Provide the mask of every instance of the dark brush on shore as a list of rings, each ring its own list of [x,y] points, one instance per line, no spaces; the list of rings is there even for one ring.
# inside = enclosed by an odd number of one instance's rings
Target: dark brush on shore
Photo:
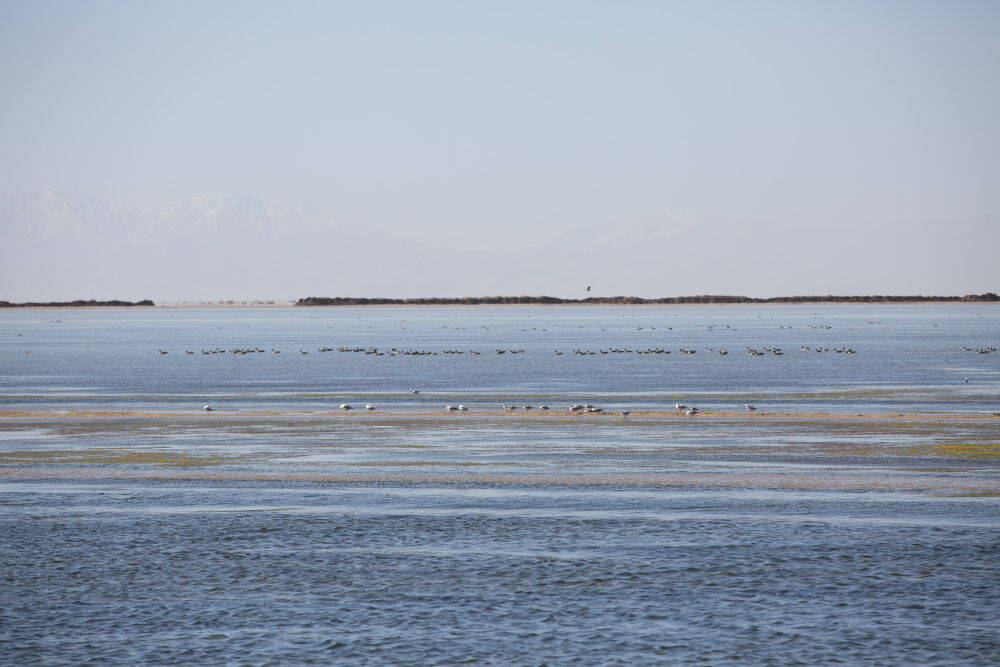
[[[527,304],[545,305],[560,304],[634,305],[659,304],[746,304],[801,303],[910,303],[933,302],[1000,302],[1000,297],[995,293],[985,293],[980,295],[952,296],[886,296],[882,295],[864,296],[794,296],[763,298],[723,295],[707,295],[655,298],[651,299],[625,296],[603,297],[590,297],[582,299],[565,299],[548,296],[501,296],[446,298],[431,297],[402,299],[392,298],[314,297],[301,298],[296,302],[296,306],[410,305],[462,305]]]
[[[154,306],[154,302],[149,299],[135,302],[116,300],[101,301],[93,300],[78,300],[63,302],[27,302],[17,303],[5,301],[0,301],[0,308],[33,307],[119,307],[145,306],[148,307]]]

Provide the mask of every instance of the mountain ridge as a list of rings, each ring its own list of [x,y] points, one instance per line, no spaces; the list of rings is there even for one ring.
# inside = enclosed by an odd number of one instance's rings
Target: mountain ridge
[[[338,290],[352,285],[372,294],[399,290],[391,271],[379,271],[383,265],[414,277],[409,286],[416,293],[434,291],[433,271],[447,265],[474,269],[465,257],[430,243],[399,242],[381,232],[337,221],[335,217],[311,207],[283,208],[243,192],[204,195],[147,209],[113,204],[89,195],[70,191],[46,190],[25,195],[0,197],[0,225],[5,243],[0,243],[0,298],[45,302],[79,292],[118,298],[168,300],[212,300],[220,298],[249,297],[291,301],[314,285]]]
[[[293,303],[301,294],[387,295],[397,300],[431,294],[457,299],[466,294],[555,294],[584,296],[583,287],[592,284],[600,295],[637,294],[636,298],[657,298],[657,294],[882,294],[971,293],[996,284],[996,264],[983,258],[1000,229],[979,234],[974,252],[962,234],[895,236],[874,226],[860,232],[847,226],[818,230],[803,224],[776,236],[762,234],[758,224],[681,213],[659,214],[636,223],[625,220],[593,228],[555,221],[545,234],[535,235],[484,223],[473,214],[462,228],[436,235],[411,226],[402,240],[378,229],[354,225],[319,209],[282,207],[252,195],[238,192],[208,194],[145,209],[113,203],[75,191],[48,190],[0,198],[0,300],[49,302],[83,294],[100,298],[165,301],[270,300]],[[943,257],[960,255],[966,260],[947,275],[926,271]],[[802,233],[813,240],[805,251],[790,252],[783,237]],[[483,238],[482,248],[462,250],[456,238]],[[907,257],[905,269],[886,261],[886,257]]]

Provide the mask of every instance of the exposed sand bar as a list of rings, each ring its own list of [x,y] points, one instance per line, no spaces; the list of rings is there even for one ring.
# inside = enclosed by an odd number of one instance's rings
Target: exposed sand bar
[[[479,410],[462,413],[439,411],[399,410],[382,410],[371,412],[360,410],[345,411],[331,410],[218,410],[208,413],[199,410],[181,411],[122,411],[79,409],[22,410],[0,410],[0,420],[61,420],[119,418],[169,419],[198,417],[204,419],[270,417],[296,417],[342,419],[380,419],[387,418],[445,420],[471,420],[483,417],[510,419],[550,419],[555,418],[581,420],[625,420],[636,418],[679,419],[691,421],[704,420],[731,420],[756,422],[829,420],[836,421],[862,420],[867,421],[912,421],[943,422],[996,421],[1000,426],[1000,415],[963,413],[876,413],[708,411],[700,411],[693,416],[677,410],[634,410],[625,418],[616,411],[596,413],[574,413],[568,410],[533,410],[527,411]]]
[[[506,412],[500,408],[463,413],[394,409],[373,412],[328,410],[121,411],[81,409],[0,410],[0,432],[37,429],[52,431],[57,441],[25,448],[15,436],[0,454],[0,480],[213,480],[223,482],[411,483],[477,485],[573,485],[926,492],[953,495],[1000,496],[1000,417],[980,414],[707,411],[690,416],[678,410],[638,410],[625,417],[616,412],[579,414],[564,410]],[[532,429],[548,424],[554,433],[573,433],[581,444],[571,450],[563,443],[553,453],[562,469],[552,470],[543,436],[513,437],[503,423]],[[255,443],[252,449],[202,446],[220,434],[237,435]],[[438,435],[455,433],[452,425],[463,425],[460,445]],[[730,464],[749,458],[759,467],[751,470]],[[622,428],[625,446],[605,428]],[[700,457],[694,467],[685,470],[684,457]],[[645,462],[628,457],[647,454],[655,458]],[[175,433],[183,433],[189,442],[171,440]],[[561,460],[569,451],[581,458]]]

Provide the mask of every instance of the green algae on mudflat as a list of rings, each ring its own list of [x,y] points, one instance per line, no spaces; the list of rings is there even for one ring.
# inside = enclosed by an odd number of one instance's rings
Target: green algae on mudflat
[[[996,459],[1000,458],[1000,442],[992,443],[944,443],[938,444],[933,447],[934,452],[944,456],[955,457],[979,459]]]
[[[927,458],[988,460],[1000,459],[1000,443],[994,442],[950,442],[931,444],[897,444],[850,448],[853,453],[871,456],[875,455],[908,456]],[[939,471],[944,469],[934,468]]]

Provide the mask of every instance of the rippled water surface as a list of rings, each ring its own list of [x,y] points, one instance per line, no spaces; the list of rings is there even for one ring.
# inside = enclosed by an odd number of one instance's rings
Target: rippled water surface
[[[980,304],[930,306],[613,308],[402,308],[0,311],[0,663],[143,663],[582,664],[737,663],[998,664],[1000,654],[1000,422],[1000,353],[976,354],[1000,339],[1000,309]],[[338,347],[436,351],[422,356],[336,352]],[[573,401],[603,405],[605,414],[572,416],[565,409]],[[501,402],[553,405],[549,413],[500,410]],[[703,406],[705,415],[688,418],[672,409],[678,400]],[[338,411],[342,402],[376,404],[373,413]],[[784,355],[747,356],[745,347],[781,347]],[[444,403],[469,404],[469,413],[446,414]],[[856,354],[813,351],[823,347],[855,348]],[[650,348],[671,349],[671,354],[636,354]]]
[[[344,308],[0,310],[0,398],[9,406],[85,406],[183,408],[207,399],[223,407],[318,407],[348,401],[374,401],[384,407],[415,409],[454,399],[481,407],[496,407],[501,401],[522,399],[563,404],[580,399],[642,407],[672,405],[679,399],[696,400],[710,407],[741,407],[746,399],[788,409],[984,411],[999,408],[1000,353],[976,354],[975,348],[1000,347],[1000,306],[956,303],[923,305],[765,306],[355,307]],[[783,354],[746,355],[747,350],[779,349]],[[392,350],[434,352],[430,355],[385,354]],[[340,351],[376,349],[384,355]],[[232,355],[234,349],[263,351]],[[658,349],[671,354],[637,354]],[[834,352],[848,347],[854,354]]]
[[[791,494],[567,488],[278,484],[13,484],[4,485],[5,657],[15,662],[45,656],[50,660],[76,663],[95,655],[112,661],[329,660],[414,663],[470,661],[521,662],[647,663],[667,660],[931,662],[990,664],[1000,653],[995,624],[998,588],[997,505],[974,499],[945,501],[890,493]]]

